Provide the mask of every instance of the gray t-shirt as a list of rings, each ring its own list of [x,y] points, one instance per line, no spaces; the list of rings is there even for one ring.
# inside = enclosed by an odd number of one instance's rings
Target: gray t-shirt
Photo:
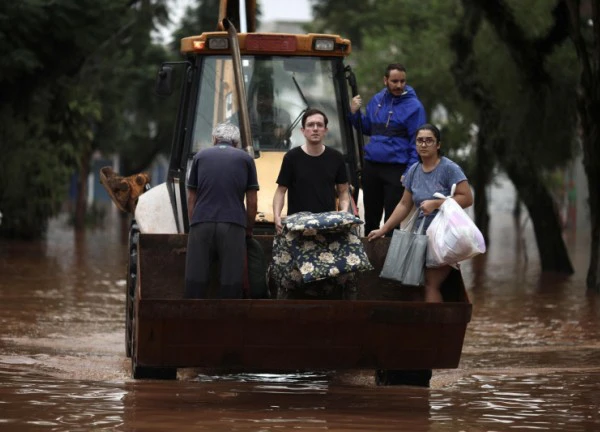
[[[412,197],[416,208],[419,208],[422,202],[430,199],[434,199],[433,194],[438,192],[446,196],[450,194],[452,185],[468,180],[461,168],[455,162],[443,156],[436,168],[430,172],[424,172],[422,168],[422,164],[418,162],[412,165],[405,176],[404,185],[407,190],[412,193]],[[432,214],[427,216],[425,222],[424,229],[425,231],[439,210],[435,210]],[[419,225],[423,216],[420,214],[414,226],[416,230]]]

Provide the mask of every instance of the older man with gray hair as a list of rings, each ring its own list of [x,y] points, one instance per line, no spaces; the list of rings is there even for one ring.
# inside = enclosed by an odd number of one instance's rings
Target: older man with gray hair
[[[251,156],[239,148],[240,136],[238,127],[229,123],[219,123],[213,130],[213,147],[201,150],[194,157],[187,183],[188,198],[187,202],[190,227],[187,250],[185,277],[185,298],[243,298],[243,278],[246,249],[245,236],[251,236],[257,210],[257,192],[259,188],[255,163]],[[214,294],[209,292],[210,278],[210,265],[215,259],[219,261],[220,275],[220,290]]]

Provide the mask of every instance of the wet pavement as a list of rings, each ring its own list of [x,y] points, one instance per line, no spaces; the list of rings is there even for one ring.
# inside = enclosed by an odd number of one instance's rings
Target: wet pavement
[[[130,378],[130,364],[124,353],[124,314],[127,225],[113,212],[104,227],[76,236],[63,218],[53,221],[46,240],[32,243],[0,241],[0,431],[78,431],[101,430],[135,431],[194,430],[221,431],[276,431],[295,430],[366,431],[404,430],[409,431],[600,431],[600,296],[587,294],[584,283],[588,262],[588,245],[585,230],[564,233],[577,274],[567,278],[556,275],[540,275],[531,223],[525,219],[516,227],[510,215],[512,199],[492,190],[493,206],[491,244],[487,254],[463,265],[463,275],[473,306],[473,317],[468,327],[459,369],[434,371],[430,388],[375,386],[371,371],[321,372],[290,374],[253,374],[207,375],[191,369],[179,370],[178,381],[135,381]]]

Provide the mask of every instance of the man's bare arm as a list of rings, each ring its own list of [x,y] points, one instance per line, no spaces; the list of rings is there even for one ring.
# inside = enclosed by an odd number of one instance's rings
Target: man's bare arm
[[[342,184],[337,184],[336,187],[338,195],[339,207],[339,211],[349,211],[350,207],[350,200],[349,187],[347,182]]]
[[[287,187],[280,185],[279,184],[274,195],[273,202],[273,215],[276,230],[279,234],[282,230],[281,213],[284,207],[284,203],[285,195],[287,191]]]
[[[187,191],[187,199],[188,217],[188,221],[192,220],[193,213],[197,198],[197,190],[192,188],[188,188]]]

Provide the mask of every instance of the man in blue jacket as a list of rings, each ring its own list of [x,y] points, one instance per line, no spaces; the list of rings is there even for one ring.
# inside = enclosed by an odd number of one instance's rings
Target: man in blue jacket
[[[367,105],[366,114],[361,113],[362,100],[359,94],[351,102],[351,120],[355,128],[364,134],[371,137],[364,150],[364,163],[361,182],[363,191],[363,200],[365,215],[365,237],[371,231],[379,228],[384,209],[386,222],[401,198],[404,190],[401,179],[407,169],[418,160],[415,144],[416,129],[426,122],[426,113],[413,88],[406,84],[406,70],[403,65],[395,63],[387,66],[384,78],[385,88],[375,95]],[[361,118],[362,132],[358,127]]]

